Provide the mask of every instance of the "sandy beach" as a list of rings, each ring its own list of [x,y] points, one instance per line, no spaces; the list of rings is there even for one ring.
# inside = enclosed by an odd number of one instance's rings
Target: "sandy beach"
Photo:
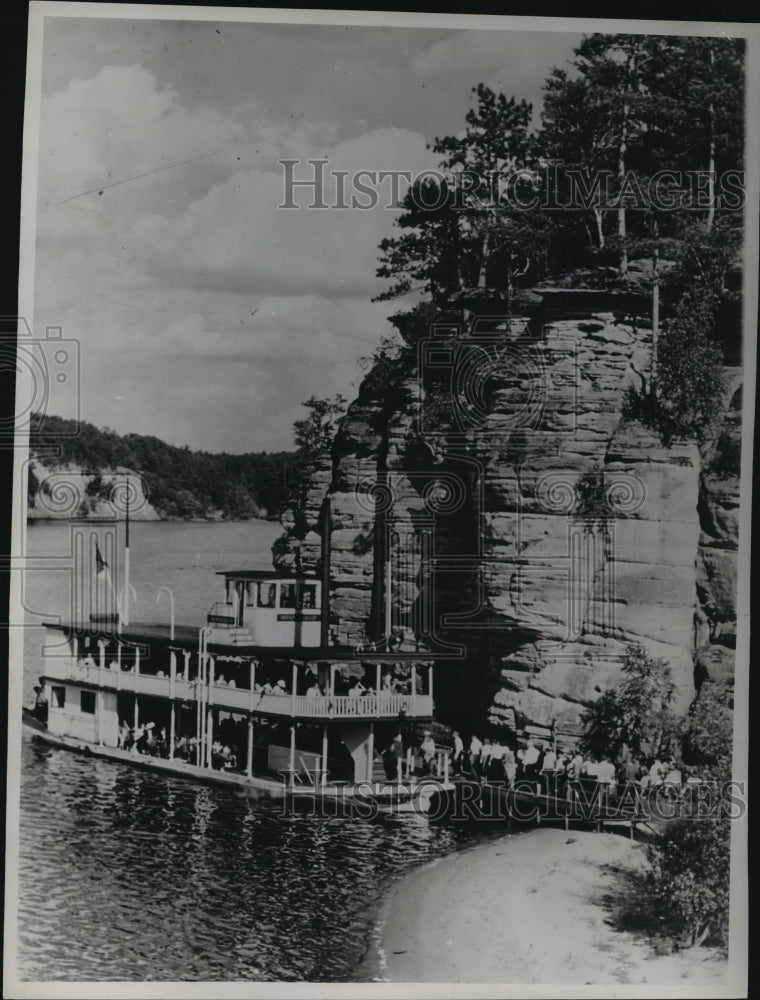
[[[727,965],[713,949],[700,948],[658,956],[647,940],[610,927],[611,907],[622,894],[624,873],[644,863],[643,846],[614,834],[545,829],[513,836],[442,859],[402,880],[386,899],[378,918],[375,964],[380,982],[452,982],[459,983],[687,985],[709,990],[724,988]]]

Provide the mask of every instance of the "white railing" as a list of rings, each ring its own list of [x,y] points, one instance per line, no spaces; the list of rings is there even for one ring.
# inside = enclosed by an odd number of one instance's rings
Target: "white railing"
[[[218,707],[245,712],[255,706],[260,696],[254,691],[252,699],[250,691],[246,689],[232,688],[222,685],[212,685],[208,703]]]
[[[46,657],[44,664],[44,675],[51,680],[66,680],[86,682],[93,684],[98,684],[99,666],[85,666],[82,662],[78,663],[69,658]],[[109,675],[116,672],[108,671]]]
[[[433,716],[433,700],[431,695],[385,693],[357,696],[316,696],[264,693],[214,684],[210,690],[209,704],[219,708],[240,712],[259,712],[267,714],[319,719],[382,718],[395,718],[403,711],[408,717]],[[197,681],[175,677],[173,684],[169,676],[161,677],[148,673],[136,672],[134,667],[128,671],[76,663],[67,658],[48,658],[45,664],[45,674],[49,679],[88,683],[103,688],[158,697],[195,700],[197,692]]]
[[[432,714],[432,700],[429,696],[392,693],[382,693],[362,696],[320,696],[316,697],[300,696],[296,698],[296,714],[309,717],[327,715],[334,718],[369,717],[396,717],[403,711],[408,715],[425,715]]]
[[[381,694],[358,697],[342,696],[321,696],[311,697],[304,695],[293,696],[289,695],[262,694],[255,695],[251,710],[274,714],[318,719],[396,717],[403,711],[409,716],[432,716],[432,697],[428,695]],[[225,705],[230,706],[229,696],[250,693],[214,688],[215,704],[217,695],[221,694]]]

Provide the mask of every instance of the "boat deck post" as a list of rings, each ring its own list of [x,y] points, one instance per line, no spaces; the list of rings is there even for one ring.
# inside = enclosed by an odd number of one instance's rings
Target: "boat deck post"
[[[253,750],[253,720],[252,716],[249,716],[247,726],[247,743],[246,766],[246,774],[249,778],[252,776]]]
[[[369,732],[367,746],[367,780],[371,782],[373,778],[374,766],[374,722],[370,722]]]
[[[214,684],[215,676],[215,660],[213,656],[208,655],[208,690],[207,727],[205,745],[205,765],[210,768],[212,765],[212,749],[214,729],[214,709],[211,703],[211,690]]]
[[[290,732],[290,742],[289,765],[291,787],[295,784],[295,756],[296,732],[295,723],[291,721]]]
[[[176,714],[176,707],[174,698],[174,694],[176,673],[176,650],[170,650],[170,722],[169,745],[169,759],[172,760],[174,756],[176,722],[175,718]]]

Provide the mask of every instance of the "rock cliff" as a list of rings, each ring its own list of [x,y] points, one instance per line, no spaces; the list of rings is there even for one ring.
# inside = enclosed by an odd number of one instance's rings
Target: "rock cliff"
[[[735,461],[741,416],[736,375],[722,432],[700,451],[694,443],[679,440],[665,447],[656,436],[624,415],[627,390],[647,383],[651,358],[651,333],[645,303],[605,293],[543,292],[541,306],[530,315],[476,325],[468,335],[443,331],[413,343],[369,372],[343,421],[332,451],[314,477],[300,529],[291,524],[276,552],[280,565],[319,566],[322,499],[330,500],[331,545],[330,584],[332,628],[342,641],[361,643],[395,629],[402,648],[436,660],[436,704],[441,717],[468,729],[491,724],[505,730],[580,731],[584,708],[618,680],[626,647],[638,642],[670,664],[677,690],[677,707],[684,712],[703,676],[726,676],[733,667],[738,481]]]
[[[32,504],[27,506],[28,520],[67,519],[78,517],[125,517],[128,505],[130,519],[137,521],[157,521],[161,517],[145,496],[142,477],[123,467],[100,471],[95,475],[73,462],[62,464],[44,464],[31,461],[29,473],[37,482]]]

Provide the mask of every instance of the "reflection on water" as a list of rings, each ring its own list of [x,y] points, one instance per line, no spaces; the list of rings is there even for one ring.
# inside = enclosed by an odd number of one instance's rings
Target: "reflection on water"
[[[19,895],[19,975],[28,980],[229,980],[349,981],[368,947],[372,906],[390,877],[450,851],[473,836],[470,832],[410,824],[283,817],[281,803],[262,803],[231,790],[203,786],[46,747],[38,739],[24,737],[22,755],[21,849]]]
[[[50,748],[26,735],[22,745],[18,973],[31,980],[350,980],[368,944],[371,915],[366,911],[391,876],[455,848],[472,834],[411,824],[281,817],[281,804],[262,804],[232,790],[212,788]],[[177,622],[198,623],[219,595],[218,570],[241,565],[270,565],[269,550],[281,527],[263,522],[240,524],[135,524],[132,540],[132,579],[137,591],[136,620],[165,622],[167,609],[155,602],[161,586],[170,586],[177,596]],[[67,523],[35,525],[27,536],[27,551],[36,556],[39,569],[25,574],[25,599],[31,622],[68,613],[70,578],[45,567],[46,554],[54,568],[70,546]],[[27,627],[25,637],[24,686],[27,700],[42,666],[43,628]]]

